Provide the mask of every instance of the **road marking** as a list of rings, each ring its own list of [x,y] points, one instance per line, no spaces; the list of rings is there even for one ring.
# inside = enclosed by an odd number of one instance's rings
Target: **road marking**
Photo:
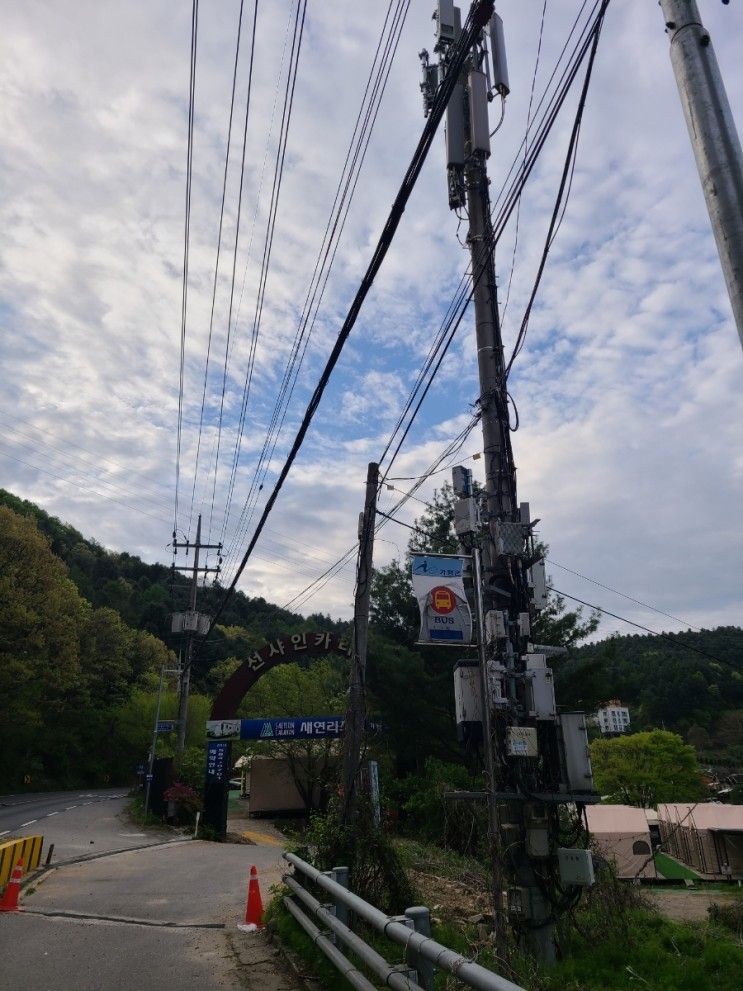
[[[284,841],[270,835],[253,831],[244,831],[240,833],[242,837],[257,845],[265,845],[281,847],[286,846]]]
[[[76,806],[78,805],[74,805],[72,806],[66,807],[66,811],[72,810],[78,807]]]
[[[58,810],[54,812],[48,813],[46,817],[50,817],[59,814]]]
[[[90,802],[92,801],[88,801],[86,802],[82,802],[83,806],[87,806],[94,803]]]
[[[32,824],[36,823],[38,821],[35,819],[22,824],[21,824],[19,828],[23,828]]]
[[[0,832],[0,836],[7,835],[10,831],[11,830],[7,830]]]

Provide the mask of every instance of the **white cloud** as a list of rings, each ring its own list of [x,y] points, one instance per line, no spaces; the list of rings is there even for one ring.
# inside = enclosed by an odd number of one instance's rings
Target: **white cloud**
[[[673,78],[660,11],[654,4],[611,5],[587,105],[570,203],[553,249],[511,383],[522,424],[514,438],[521,498],[531,501],[555,560],[698,625],[740,622],[743,539],[735,522],[743,493],[741,355]],[[163,2],[67,2],[9,6],[0,41],[0,223],[0,312],[4,377],[0,408],[3,484],[111,547],[166,561],[172,514],[178,381],[190,10]],[[312,428],[243,580],[246,590],[281,604],[354,543],[368,460],[378,458],[467,262],[447,207],[441,141],[437,140]],[[240,517],[294,336],[385,11],[336,1],[308,6],[306,31],[231,525]],[[429,0],[416,0],[410,11],[355,199],[259,507],[281,463],[383,224],[422,126],[416,52],[432,45]],[[188,518],[200,411],[238,4],[201,0],[181,500]],[[214,519],[220,525],[247,366],[281,105],[271,118],[290,5],[264,0],[260,7],[229,372]],[[420,474],[464,424],[477,394],[471,314],[466,318],[392,473],[406,477]],[[225,345],[247,63],[241,62],[234,134],[195,509],[209,514]],[[515,266],[504,333],[507,348],[514,339],[538,264],[571,123],[567,109],[531,178],[521,205]],[[523,138],[541,7],[503,0],[512,90],[489,165],[494,199]],[[743,14],[732,6],[710,5],[703,12],[738,119],[743,76],[737,49]],[[568,574],[559,574],[559,587],[658,629],[674,624]],[[536,90],[539,95],[579,6],[549,4]],[[353,585],[352,566],[304,607],[349,616]],[[404,549],[408,532],[389,523],[377,548],[380,564]],[[515,234],[513,220],[496,253],[502,297],[508,283]],[[418,494],[424,498],[447,477],[438,474]],[[476,431],[461,453],[469,455],[479,446]],[[422,506],[401,511],[408,522]]]

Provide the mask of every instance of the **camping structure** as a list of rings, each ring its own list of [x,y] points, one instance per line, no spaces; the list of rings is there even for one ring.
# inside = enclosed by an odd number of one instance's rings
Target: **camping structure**
[[[664,851],[709,879],[743,878],[743,806],[727,805],[716,803],[677,803],[658,805],[658,816],[662,843]]]
[[[623,805],[599,805],[586,806],[588,829],[599,851],[606,859],[615,862],[618,877],[634,879],[638,877],[653,878],[657,876],[653,858],[651,840],[647,817],[644,809]]]

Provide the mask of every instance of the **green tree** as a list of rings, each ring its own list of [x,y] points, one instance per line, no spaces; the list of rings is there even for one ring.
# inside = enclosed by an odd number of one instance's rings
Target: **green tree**
[[[675,733],[658,729],[622,737],[595,740],[591,745],[591,758],[597,791],[615,802],[643,807],[655,806],[659,803],[696,801],[704,797],[705,791],[694,749]]]

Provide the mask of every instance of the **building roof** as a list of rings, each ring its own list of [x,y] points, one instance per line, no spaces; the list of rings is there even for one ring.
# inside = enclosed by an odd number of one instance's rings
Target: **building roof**
[[[589,829],[590,833],[599,834],[603,833],[610,834],[624,833],[631,834],[644,834],[648,832],[648,823],[644,809],[625,805],[610,805],[598,804],[585,807]]]
[[[658,819],[673,825],[681,824],[689,828],[704,829],[719,831],[743,831],[743,806],[730,805],[711,802],[701,802],[697,803],[673,803],[658,805]]]

